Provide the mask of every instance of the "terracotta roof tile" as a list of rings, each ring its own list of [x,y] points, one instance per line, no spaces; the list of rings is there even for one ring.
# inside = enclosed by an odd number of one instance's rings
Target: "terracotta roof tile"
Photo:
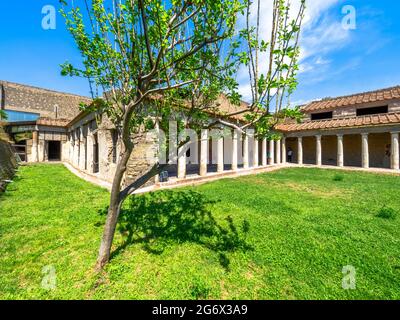
[[[386,101],[400,98],[400,86],[368,92],[352,95],[340,97],[323,99],[323,100],[311,102],[302,109],[305,112],[310,112],[318,110],[324,110],[355,105],[365,103],[371,102]]]
[[[284,132],[293,132],[311,130],[325,129],[342,128],[358,127],[365,126],[375,126],[389,124],[400,124],[400,113],[391,113],[391,114],[356,117],[340,119],[321,120],[315,121],[310,121],[298,124],[281,124],[277,126],[277,130]]]

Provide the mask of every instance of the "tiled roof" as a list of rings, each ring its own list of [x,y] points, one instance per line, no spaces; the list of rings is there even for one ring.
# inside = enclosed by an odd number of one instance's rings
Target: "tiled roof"
[[[311,102],[301,109],[305,112],[310,112],[320,110],[328,110],[336,108],[351,106],[368,103],[375,102],[382,102],[391,100],[396,99],[400,99],[400,85],[395,87],[389,88],[357,94],[346,96],[334,98],[329,98],[318,101]]]
[[[400,124],[400,113],[391,113],[387,114],[370,115],[361,117],[356,117],[342,118],[326,120],[310,121],[298,124],[299,123],[289,123],[281,124],[277,126],[277,130],[285,132],[293,132],[309,130],[334,129],[346,128],[355,127],[362,127],[397,124]]]
[[[249,110],[249,104],[245,102],[241,101],[241,102],[240,106],[235,105],[230,102],[228,98],[224,95],[222,95],[218,98],[217,102],[216,113],[210,112],[210,114],[215,114],[216,116],[221,115],[227,115],[231,114],[233,115],[228,118],[241,121],[245,121],[244,117],[246,113],[245,110]],[[238,113],[241,112],[243,113]],[[239,114],[234,114],[237,113]]]

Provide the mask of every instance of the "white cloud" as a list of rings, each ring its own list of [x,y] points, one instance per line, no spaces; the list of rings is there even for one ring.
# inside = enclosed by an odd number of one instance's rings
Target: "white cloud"
[[[350,31],[342,28],[341,21],[329,14],[328,12],[333,6],[338,4],[341,0],[308,0],[303,25],[302,33],[300,39],[301,52],[300,55],[300,73],[311,73],[318,69],[328,69],[331,61],[325,57],[331,52],[340,48],[348,44],[351,38]],[[261,1],[261,17],[260,30],[264,40],[270,40],[272,16],[272,1],[264,1]],[[242,67],[239,71],[238,76],[238,80],[240,84],[240,92],[245,100],[249,100],[251,97],[247,68]],[[300,4],[300,0],[294,0],[292,3],[291,16],[294,18],[298,11]],[[259,59],[266,62],[260,65],[261,72],[266,72],[268,69],[268,60],[266,54]],[[244,16],[239,21],[239,28],[242,28],[246,21]],[[250,20],[255,22],[255,13]],[[256,7],[256,0],[252,6]]]

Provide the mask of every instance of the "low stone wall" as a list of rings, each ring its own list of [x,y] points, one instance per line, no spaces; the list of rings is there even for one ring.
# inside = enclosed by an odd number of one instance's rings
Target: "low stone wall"
[[[11,180],[13,177],[18,164],[17,163],[16,159],[10,145],[7,141],[1,140],[0,141],[0,192],[4,191],[7,183],[3,180]]]

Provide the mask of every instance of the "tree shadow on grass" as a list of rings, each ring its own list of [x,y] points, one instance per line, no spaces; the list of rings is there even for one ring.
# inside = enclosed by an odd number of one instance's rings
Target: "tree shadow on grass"
[[[216,202],[208,199],[200,193],[192,191],[174,191],[168,190],[130,197],[124,206],[119,217],[118,230],[124,236],[125,242],[113,252],[111,258],[115,257],[129,245],[141,243],[147,252],[157,255],[163,253],[166,248],[174,244],[191,243],[199,244],[213,251],[218,254],[220,264],[228,271],[230,263],[227,253],[239,250],[252,250],[250,246],[246,244],[246,236],[249,231],[249,223],[244,219],[239,226],[236,226],[232,218],[228,216],[221,221],[217,221],[212,214],[212,209]],[[102,210],[103,215],[108,211]]]

